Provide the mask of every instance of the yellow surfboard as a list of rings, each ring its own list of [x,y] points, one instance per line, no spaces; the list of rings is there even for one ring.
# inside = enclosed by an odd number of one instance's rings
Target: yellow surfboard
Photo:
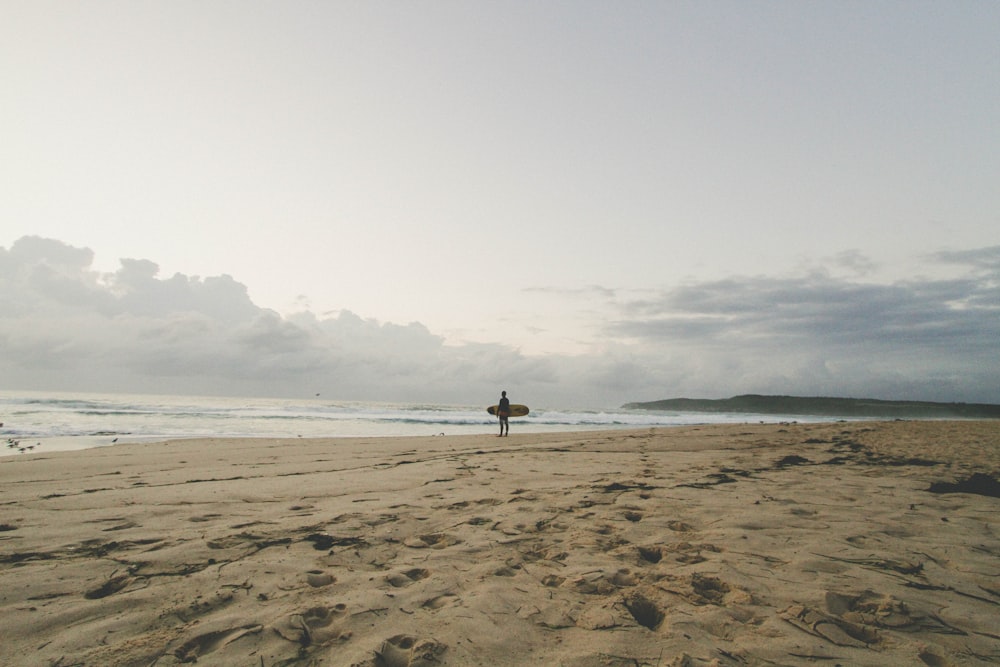
[[[510,416],[515,417],[524,416],[529,414],[529,409],[526,405],[516,404],[510,404]],[[499,405],[492,405],[487,410],[489,414],[496,416],[499,408]]]

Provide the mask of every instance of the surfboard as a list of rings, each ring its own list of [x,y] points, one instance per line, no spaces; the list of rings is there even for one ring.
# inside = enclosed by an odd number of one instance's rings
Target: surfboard
[[[510,416],[515,417],[524,416],[529,414],[529,409],[526,405],[514,404],[510,404]],[[492,415],[497,415],[498,405],[488,407],[487,412]]]

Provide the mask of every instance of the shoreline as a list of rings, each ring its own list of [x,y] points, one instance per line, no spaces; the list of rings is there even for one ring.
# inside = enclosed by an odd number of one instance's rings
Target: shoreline
[[[930,493],[931,485],[1000,474],[1000,425],[995,421],[932,421],[704,425],[592,431],[372,438],[188,439],[1,458],[0,607],[7,628],[0,663],[47,665],[176,665],[197,660],[220,665],[571,665],[846,664],[986,664],[1000,659],[995,620],[1000,597],[1000,499],[973,493]]]
[[[280,441],[290,444],[298,442],[319,441],[333,443],[363,439],[432,438],[448,437],[457,438],[483,437],[495,434],[496,424],[485,423],[465,427],[466,431],[457,432],[449,427],[450,432],[433,430],[429,433],[354,434],[318,435],[234,434],[211,436],[203,434],[187,434],[135,435],[123,432],[106,435],[40,436],[19,436],[15,439],[23,445],[33,445],[28,451],[20,452],[17,446],[0,448],[0,460],[6,457],[30,454],[81,451],[128,445],[154,445],[163,443],[193,440],[232,441]],[[872,421],[864,418],[835,420],[810,421],[786,420],[780,416],[760,415],[766,419],[757,419],[758,415],[746,415],[754,421],[698,422],[683,422],[675,424],[634,425],[630,424],[608,424],[600,425],[588,424],[551,426],[547,424],[525,423],[514,420],[515,434],[537,436],[562,433],[574,434],[579,433],[627,432],[637,430],[698,426],[753,424],[827,423],[853,421]]]
[[[0,392],[2,407],[0,437],[16,448],[0,447],[0,457],[19,454],[19,447],[34,447],[34,451],[53,451],[110,445],[116,442],[153,442],[192,437],[266,437],[341,438],[487,434],[498,426],[485,409],[475,406],[348,402],[316,398],[298,399],[267,399],[115,394],[33,394]],[[627,429],[699,424],[802,421],[807,422],[840,421],[832,416],[736,414],[731,413],[623,411],[619,409],[550,409],[536,406],[528,416],[513,420],[514,432],[533,433]]]

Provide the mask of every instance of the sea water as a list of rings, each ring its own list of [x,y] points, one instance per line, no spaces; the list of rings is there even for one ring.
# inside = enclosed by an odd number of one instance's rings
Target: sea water
[[[496,418],[487,414],[485,406],[386,403],[326,400],[321,397],[290,399],[20,392],[0,391],[0,456],[20,453],[65,450],[193,437],[254,437],[283,438],[413,436],[492,434],[496,429]],[[715,423],[802,421],[826,421],[831,418],[758,416],[741,413],[661,412],[616,409],[596,410],[532,408],[530,415],[510,420],[512,433],[619,429]]]

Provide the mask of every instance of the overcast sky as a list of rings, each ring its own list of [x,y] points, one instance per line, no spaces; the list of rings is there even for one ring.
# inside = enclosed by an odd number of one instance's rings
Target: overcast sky
[[[0,389],[140,391],[481,403],[505,387],[517,401],[545,407],[600,407],[675,396],[722,397],[745,392],[1000,402],[1000,2],[262,2],[0,1]]]

